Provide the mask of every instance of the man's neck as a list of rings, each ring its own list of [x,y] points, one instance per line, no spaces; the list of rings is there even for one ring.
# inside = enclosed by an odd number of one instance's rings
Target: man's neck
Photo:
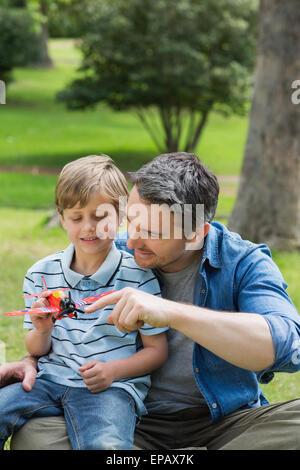
[[[200,263],[202,258],[203,249],[200,250],[190,251],[188,256],[182,256],[179,258],[174,260],[170,263],[164,266],[162,266],[158,269],[163,273],[173,273],[181,271],[187,268],[193,264],[198,259]]]

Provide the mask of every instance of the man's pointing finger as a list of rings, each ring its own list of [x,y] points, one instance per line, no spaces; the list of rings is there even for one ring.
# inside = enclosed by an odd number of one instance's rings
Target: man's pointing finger
[[[92,304],[84,308],[85,313],[91,313],[95,311],[103,308],[109,305],[114,305],[119,301],[122,296],[122,291],[119,291],[106,295],[98,300],[96,301]]]

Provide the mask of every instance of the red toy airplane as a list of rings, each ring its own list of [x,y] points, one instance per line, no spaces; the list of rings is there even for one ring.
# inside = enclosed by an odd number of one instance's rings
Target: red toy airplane
[[[57,314],[53,321],[61,319],[65,316],[77,318],[77,312],[86,313],[78,308],[85,305],[90,304],[94,302],[100,298],[115,291],[112,291],[96,295],[79,300],[76,304],[72,301],[70,291],[68,296],[63,292],[70,289],[68,287],[63,289],[58,289],[51,292],[47,298],[49,299],[50,307],[45,307],[25,309],[16,311],[8,312],[3,315],[10,316],[15,316],[28,314],[32,314],[55,313]],[[24,298],[33,297],[39,297],[44,292],[48,290],[44,277],[42,276],[45,287],[46,289],[36,294],[28,295],[24,296]]]

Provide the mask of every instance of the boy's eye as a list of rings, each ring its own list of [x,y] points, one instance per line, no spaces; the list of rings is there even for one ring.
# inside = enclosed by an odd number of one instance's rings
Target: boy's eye
[[[82,217],[74,217],[70,219],[74,222],[78,222],[82,220]],[[96,221],[100,221],[101,220],[105,218],[102,216],[94,216],[94,218]]]

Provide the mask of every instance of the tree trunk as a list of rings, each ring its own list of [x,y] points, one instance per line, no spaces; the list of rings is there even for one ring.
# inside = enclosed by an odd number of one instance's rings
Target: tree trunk
[[[266,243],[272,248],[282,250],[291,250],[300,247],[300,105],[293,104],[291,97],[293,92],[292,85],[293,81],[300,78],[300,15],[299,0],[260,0],[258,51],[254,91],[247,142],[246,144],[237,201],[229,221],[229,228],[239,233],[242,237],[258,243]]]
[[[47,18],[48,12],[48,7],[47,0],[40,0],[40,10],[43,16],[43,21],[41,25],[41,38],[40,53],[40,57],[39,66],[42,67],[47,68],[51,68],[53,67],[53,63],[49,55],[48,46],[49,35],[48,28]]]

